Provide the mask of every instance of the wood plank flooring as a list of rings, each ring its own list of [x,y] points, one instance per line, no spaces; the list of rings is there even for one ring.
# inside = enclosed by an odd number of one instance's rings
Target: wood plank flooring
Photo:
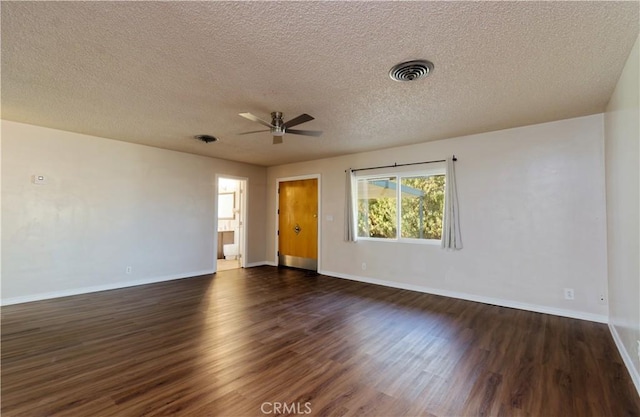
[[[218,272],[232,269],[236,269],[240,268],[240,261],[238,260],[217,259],[217,262],[216,269]]]
[[[216,275],[11,306],[2,307],[1,416],[254,416],[277,415],[355,416],[640,416],[640,401],[605,325],[307,274],[297,270],[261,267],[220,272]]]

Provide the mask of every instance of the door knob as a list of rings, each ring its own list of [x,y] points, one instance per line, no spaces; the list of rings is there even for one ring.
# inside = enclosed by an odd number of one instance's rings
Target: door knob
[[[294,226],[294,231],[296,234],[297,236],[300,233],[301,229],[299,225],[297,223],[295,227]]]

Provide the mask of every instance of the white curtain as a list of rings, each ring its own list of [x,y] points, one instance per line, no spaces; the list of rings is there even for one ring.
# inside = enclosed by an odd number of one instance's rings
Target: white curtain
[[[441,244],[442,248],[456,250],[462,249],[462,244],[459,219],[459,209],[456,185],[455,166],[453,158],[449,156],[446,160],[445,201],[442,237]]]
[[[344,239],[348,242],[356,242],[357,240],[356,226],[354,196],[353,189],[354,191],[355,174],[351,168],[346,171],[345,196],[345,230]]]

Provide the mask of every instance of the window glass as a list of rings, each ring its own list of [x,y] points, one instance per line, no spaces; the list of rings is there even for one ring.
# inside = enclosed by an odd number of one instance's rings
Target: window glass
[[[362,179],[358,179],[358,237],[383,238],[397,239],[397,177],[392,176],[390,177],[382,177]]]
[[[444,206],[445,175],[441,169],[422,172],[409,172],[401,174],[364,176],[357,179],[357,199],[358,237],[363,238],[402,240],[440,240],[442,235],[442,229]]]
[[[413,239],[441,239],[444,202],[444,195],[445,175],[432,175],[430,176],[421,176],[405,177],[401,178],[401,237]]]

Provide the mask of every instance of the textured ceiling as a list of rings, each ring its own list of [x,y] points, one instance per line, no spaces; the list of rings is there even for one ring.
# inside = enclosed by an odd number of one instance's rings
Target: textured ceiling
[[[2,2],[1,118],[175,150],[268,166],[507,128],[603,112],[639,30],[639,2],[156,2]],[[283,145],[272,145],[269,132],[241,137],[237,133],[262,127],[238,116],[239,112],[251,112],[265,119],[275,110],[284,112],[285,120],[307,112],[317,119],[296,128],[325,131],[321,138],[285,135]],[[426,79],[402,84],[389,79],[388,71],[395,63],[412,59],[430,59],[436,70]],[[191,137],[205,133],[220,137],[219,143],[203,144]]]

